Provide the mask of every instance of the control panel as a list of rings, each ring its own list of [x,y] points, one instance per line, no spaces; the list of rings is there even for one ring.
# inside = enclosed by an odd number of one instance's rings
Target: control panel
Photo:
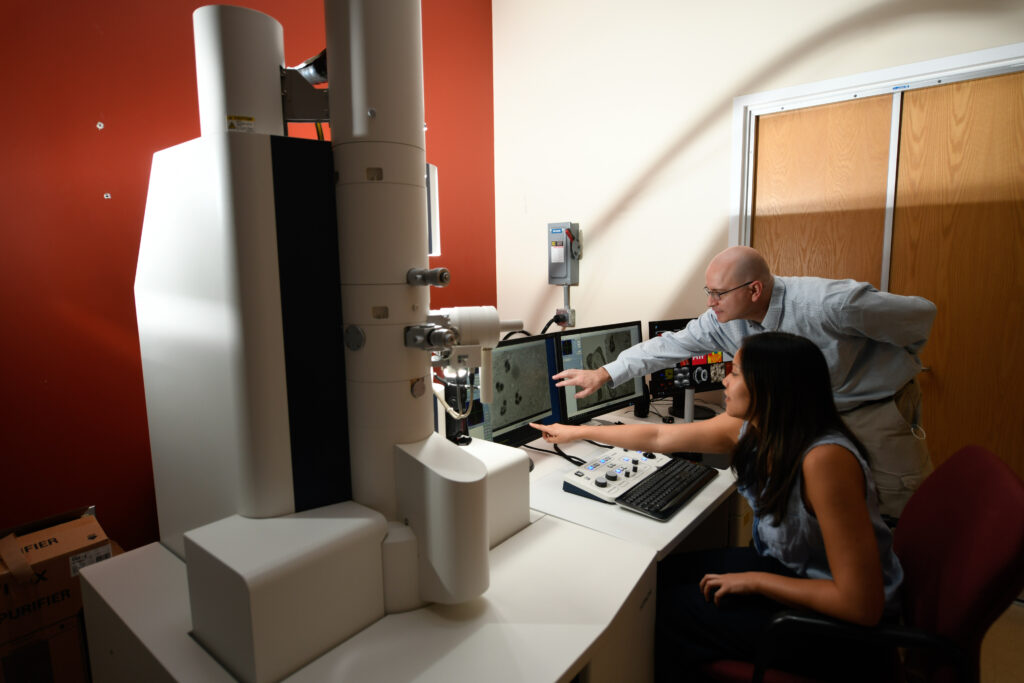
[[[616,448],[608,453],[584,463],[565,475],[563,479],[563,490],[607,503],[614,503],[616,498],[671,460],[667,455]]]

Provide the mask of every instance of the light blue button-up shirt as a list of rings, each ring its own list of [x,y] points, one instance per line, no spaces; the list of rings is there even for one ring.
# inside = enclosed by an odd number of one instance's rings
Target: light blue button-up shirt
[[[835,401],[839,411],[850,409],[862,403],[892,396],[921,370],[918,353],[927,340],[937,309],[933,303],[921,297],[896,295],[879,291],[869,284],[852,280],[776,276],[768,310],[762,323],[746,320],[735,320],[721,324],[710,309],[681,331],[662,335],[627,349],[614,361],[604,366],[615,386],[631,378],[669,367],[684,358],[719,350],[732,357],[747,336],[767,331],[782,331],[806,337],[821,349],[828,364]]]

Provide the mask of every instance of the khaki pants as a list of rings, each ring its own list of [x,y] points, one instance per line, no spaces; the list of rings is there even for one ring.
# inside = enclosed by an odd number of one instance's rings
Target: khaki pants
[[[921,411],[921,393],[917,380],[912,380],[894,395],[893,400],[873,403],[842,414],[844,421],[866,448],[878,495],[880,513],[898,519],[907,501],[933,468],[919,420]]]

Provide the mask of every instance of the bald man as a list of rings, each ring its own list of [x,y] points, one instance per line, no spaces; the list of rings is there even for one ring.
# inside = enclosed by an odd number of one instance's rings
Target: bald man
[[[671,366],[685,358],[719,349],[733,356],[746,336],[766,331],[782,331],[804,336],[820,347],[829,365],[835,402],[845,421],[870,453],[882,514],[896,520],[909,498],[932,469],[920,422],[920,390],[915,379],[922,366],[918,354],[927,341],[937,307],[925,298],[880,292],[868,283],[807,277],[775,277],[763,257],[751,247],[735,246],[716,255],[706,269],[706,291],[709,310],[678,332],[663,335],[625,350],[614,361],[596,370],[567,370],[554,376],[558,386],[578,386],[577,398],[588,396],[610,380],[614,385]]]

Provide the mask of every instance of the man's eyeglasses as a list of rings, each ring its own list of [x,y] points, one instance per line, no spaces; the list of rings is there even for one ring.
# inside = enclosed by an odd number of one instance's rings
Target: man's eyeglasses
[[[713,301],[719,301],[724,295],[752,284],[755,281],[749,281],[747,282],[735,287],[724,291],[719,291],[711,290],[705,286],[703,289],[708,297]]]

